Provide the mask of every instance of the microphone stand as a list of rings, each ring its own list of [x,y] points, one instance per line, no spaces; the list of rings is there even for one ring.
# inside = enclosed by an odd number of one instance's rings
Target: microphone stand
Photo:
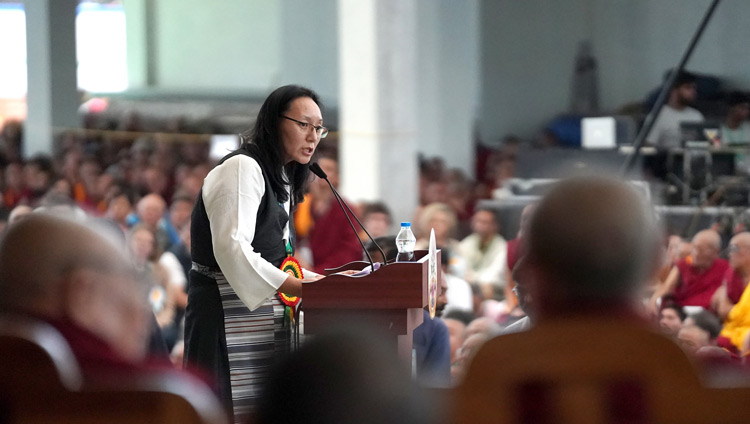
[[[334,189],[333,191],[335,196],[342,200],[343,203],[351,215],[357,221],[359,225],[381,254],[383,258],[383,265],[387,265],[387,259],[385,254],[381,247],[376,243],[374,239],[370,234],[365,227],[357,217],[353,211],[349,206],[343,199],[338,192]],[[366,248],[365,250],[366,254],[367,252]]]
[[[317,162],[310,165],[310,171],[320,178],[325,180],[327,182],[337,201],[344,212],[354,232],[370,262],[372,271],[374,271],[374,264],[371,256],[358,236],[357,232],[346,211],[347,210],[358,223],[381,254],[383,258],[383,266],[387,265],[387,258],[384,252],[367,230],[349,206],[343,199],[329,180],[327,174],[322,169]],[[345,205],[346,210],[343,209]]]
[[[347,219],[355,235],[367,257],[371,267],[372,272],[375,272],[374,263],[370,254],[365,247],[361,239],[359,238],[358,233],[350,218],[347,212],[348,206],[344,207],[346,203],[342,201],[340,197],[335,189],[332,184],[326,176],[322,178],[327,182],[333,193],[335,198],[339,204]],[[361,224],[354,214],[349,208],[349,210],[355,218],[361,227]]]

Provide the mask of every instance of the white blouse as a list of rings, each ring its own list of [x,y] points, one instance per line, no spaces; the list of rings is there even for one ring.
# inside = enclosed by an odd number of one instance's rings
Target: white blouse
[[[227,160],[221,165],[214,168],[205,178],[202,193],[202,197],[211,228],[214,255],[226,280],[246,306],[251,310],[258,308],[269,298],[273,296],[289,275],[265,260],[252,248],[256,223],[256,218],[260,203],[265,191],[265,183],[260,166],[256,160],[245,155],[236,155]],[[284,232],[285,239],[289,240],[289,227],[288,222]],[[288,214],[290,204],[288,200],[282,205]]]

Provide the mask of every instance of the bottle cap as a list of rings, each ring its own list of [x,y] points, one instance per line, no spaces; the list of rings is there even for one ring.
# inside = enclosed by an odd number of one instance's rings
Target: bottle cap
[[[401,222],[401,226],[404,227],[410,227],[411,225],[411,223],[409,222]]]

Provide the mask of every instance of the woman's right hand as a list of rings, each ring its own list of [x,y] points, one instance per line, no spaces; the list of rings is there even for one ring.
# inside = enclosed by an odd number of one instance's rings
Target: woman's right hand
[[[303,279],[302,282],[307,283],[317,281],[325,277],[325,275],[320,274],[316,274],[316,275],[309,277]]]

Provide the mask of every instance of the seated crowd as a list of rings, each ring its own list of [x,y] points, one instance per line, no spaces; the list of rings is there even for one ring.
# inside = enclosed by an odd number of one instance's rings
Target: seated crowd
[[[3,168],[2,207],[7,215],[0,251],[2,312],[21,312],[53,322],[65,336],[94,339],[105,347],[83,353],[119,359],[93,365],[142,364],[145,369],[162,367],[169,357],[176,368],[182,368],[182,322],[187,301],[187,273],[190,268],[190,215],[204,177],[212,167],[206,144],[143,139],[130,144],[90,140],[70,134],[61,139],[59,157],[11,158]],[[433,388],[460,385],[473,356],[485,342],[501,334],[527,330],[537,321],[564,315],[566,297],[552,301],[555,288],[553,284],[539,284],[538,279],[554,280],[554,270],[549,268],[557,251],[580,243],[576,251],[560,257],[587,263],[586,252],[612,250],[603,260],[617,261],[619,239],[587,238],[571,229],[566,243],[551,244],[530,262],[525,240],[529,233],[541,244],[544,228],[556,225],[549,204],[537,220],[535,204],[525,207],[516,237],[506,241],[499,233],[503,224],[494,210],[476,207],[477,200],[488,197],[493,188],[474,181],[459,171],[448,170],[439,158],[421,160],[419,207],[412,218],[418,249],[426,248],[431,228],[442,251],[443,267],[442,295],[438,303],[438,318],[423,325],[414,335],[418,381]],[[715,229],[698,230],[689,241],[667,236],[657,249],[638,238],[638,254],[660,262],[626,277],[646,276],[637,295],[639,303],[627,307],[615,302],[609,312],[642,318],[680,344],[697,363],[721,362],[742,367],[750,350],[750,290],[746,289],[750,271],[750,232],[735,233],[725,247]],[[316,180],[294,216],[299,241],[298,258],[305,267],[319,272],[362,258],[363,252],[325,182]],[[395,258],[394,220],[384,203],[354,205],[364,225],[386,251],[386,261]],[[19,263],[55,253],[43,250],[51,246],[79,245],[83,250],[60,256],[61,263],[51,263],[26,275],[10,275]],[[339,183],[336,149],[322,149],[317,160],[335,186]],[[54,274],[73,268],[85,270],[79,276],[71,272],[59,287],[44,287]],[[98,272],[108,273],[106,292],[88,291]],[[90,218],[114,237],[105,239],[79,223]],[[22,296],[37,296],[37,291],[20,293],[14,283],[38,285],[39,304]],[[579,312],[607,310],[605,304],[578,304]],[[621,278],[592,270],[591,280],[611,279],[615,285]],[[30,242],[41,233],[50,238],[46,248]],[[557,264],[572,276],[580,268],[577,263]],[[106,311],[123,312],[109,321],[100,320]],[[618,184],[611,182],[595,187],[604,193]],[[105,271],[89,265],[98,258]],[[589,200],[574,186],[570,192]],[[572,201],[557,197],[554,201],[564,205]],[[146,305],[151,309],[147,315],[137,308]],[[37,269],[31,261],[24,270]],[[537,267],[545,260],[543,274]],[[501,169],[496,178],[507,174]],[[579,217],[564,217],[573,222]]]

